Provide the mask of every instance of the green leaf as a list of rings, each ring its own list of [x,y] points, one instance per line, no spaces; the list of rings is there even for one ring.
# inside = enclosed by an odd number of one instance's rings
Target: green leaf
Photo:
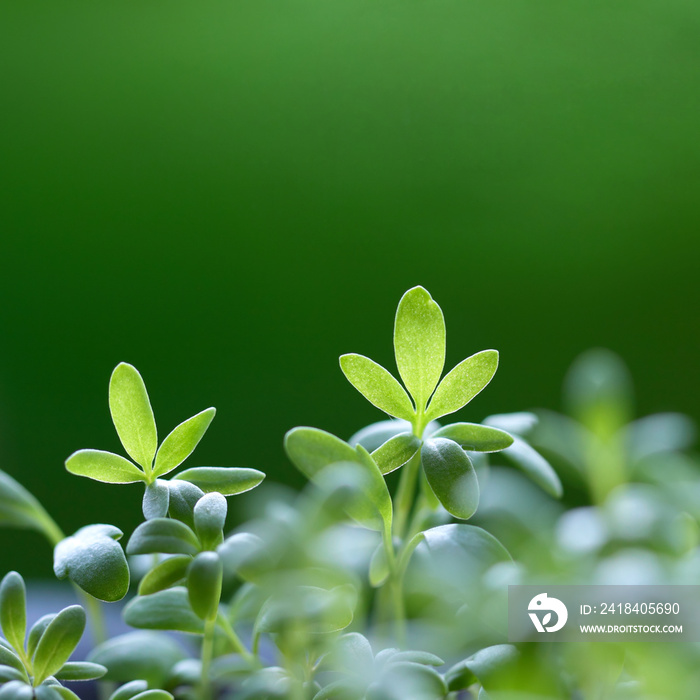
[[[51,681],[47,681],[35,688],[35,696],[37,700],[62,700],[62,696],[57,689],[62,686],[56,682]]]
[[[143,680],[135,680],[127,683],[121,686],[110,696],[109,700],[130,700],[140,693],[145,692],[148,688],[148,683]]]
[[[6,473],[0,470],[0,526],[8,526],[26,529],[43,530],[43,510],[37,499],[15,480]]]
[[[171,518],[174,518],[184,523],[191,528],[194,528],[194,507],[197,501],[204,496],[204,492],[198,487],[188,481],[180,481],[172,478],[168,483],[170,492],[169,514]]]
[[[441,309],[424,288],[417,286],[404,293],[397,310],[394,332],[394,345],[397,364],[401,378],[413,397],[418,413],[422,411],[440,379],[444,365],[446,335],[444,319]]]
[[[98,524],[81,528],[73,535],[59,542],[54,549],[54,572],[59,579],[68,578],[83,590],[99,600],[114,602],[122,599],[128,591],[130,580],[130,571],[121,545],[117,542],[122,536],[122,531],[111,525]]]
[[[132,535],[127,546],[127,554],[149,554],[154,553],[177,554],[185,554],[194,555],[200,550],[199,542],[194,532],[186,525],[180,521],[166,518],[156,518],[140,524]]]
[[[498,677],[507,667],[516,661],[519,655],[516,647],[506,644],[501,644],[482,649],[466,659],[456,664],[446,673],[445,678],[450,691],[457,691],[465,689],[477,681],[488,687],[492,678]]]
[[[377,588],[384,584],[388,578],[390,573],[384,544],[382,541],[375,550],[370,560],[369,573],[369,580],[370,584],[373,588]]]
[[[390,439],[372,453],[372,457],[379,468],[381,473],[385,475],[403,466],[417,453],[420,448],[422,443],[420,439],[410,432],[404,432]]]
[[[431,667],[408,661],[401,661],[389,664],[379,682],[370,686],[366,695],[367,700],[403,700],[409,696],[412,700],[442,700],[447,693],[447,688],[440,674]]]
[[[108,452],[97,450],[84,449],[73,453],[65,462],[66,469],[73,474],[90,478],[97,481],[108,483],[132,483],[145,480],[145,474],[135,465],[121,456]]]
[[[170,634],[151,631],[136,631],[115,637],[100,645],[88,655],[88,661],[101,664],[108,669],[107,674],[103,677],[103,681],[127,682],[127,686],[122,686],[117,692],[119,700],[126,700],[146,690],[149,685],[156,687],[164,685],[174,665],[185,658],[186,654]],[[185,606],[189,606],[185,595]],[[133,678],[143,679],[136,682]]]
[[[69,658],[75,649],[84,632],[86,620],[85,613],[82,607],[75,605],[62,609],[49,624],[40,639],[35,653],[33,665],[35,684],[39,683],[59,670]]]
[[[383,367],[365,356],[354,354],[347,354],[340,357],[340,366],[348,381],[373,405],[392,416],[410,421],[414,418],[415,413],[412,403],[405,390],[393,376]]]
[[[461,409],[488,385],[498,368],[499,355],[496,350],[484,350],[462,361],[445,376],[436,390],[426,413],[427,420],[433,420]]]
[[[143,516],[147,519],[162,518],[167,516],[169,507],[170,491],[168,482],[157,478],[154,482],[146,485],[142,505]]]
[[[251,490],[262,482],[265,477],[264,473],[255,469],[248,468],[206,467],[194,467],[186,470],[176,475],[173,479],[185,480],[196,485],[205,493],[218,492],[225,496],[239,494]]]
[[[560,479],[550,464],[538,452],[522,439],[515,435],[513,444],[501,453],[524,472],[529,478],[547,493],[556,498],[560,498],[564,492]]]
[[[290,460],[307,478],[312,479],[321,469],[335,463],[356,461],[358,455],[351,446],[335,436],[325,431],[309,427],[296,427],[286,433],[284,441],[284,446]]]
[[[32,700],[34,694],[31,687],[25,683],[17,680],[13,680],[4,684],[0,689],[0,700]]]
[[[98,679],[105,675],[107,668],[101,665],[89,662],[68,662],[54,675],[57,679],[63,681],[84,681]]]
[[[38,619],[31,628],[28,636],[27,645],[27,655],[31,660],[33,657],[39,640],[51,621],[55,618],[56,614],[47,614]]]
[[[452,440],[457,443],[464,449],[477,452],[495,452],[503,450],[513,444],[513,437],[506,432],[493,427],[470,423],[455,423],[441,428],[431,435],[431,438],[444,438]]]
[[[216,413],[216,408],[208,408],[185,421],[176,427],[165,439],[158,450],[155,461],[153,475],[158,477],[168,473],[174,469],[190,456],[207,430]]]
[[[138,694],[139,695],[133,696],[133,700],[173,700],[173,696],[169,692],[159,689],[151,689]]]
[[[27,683],[29,679],[26,674],[12,667],[5,665],[0,665],[0,684],[15,680]]]
[[[0,665],[10,667],[21,673],[23,677],[26,676],[25,668],[19,656],[11,649],[7,646],[0,644]]]
[[[348,442],[353,447],[360,444],[366,449],[371,452],[377,449],[386,442],[397,435],[412,430],[412,426],[409,421],[394,419],[388,419],[373,423],[361,429],[352,435]]]
[[[4,636],[16,650],[23,652],[26,633],[26,591],[23,579],[19,573],[12,571],[5,576],[0,584],[0,623]]]
[[[57,685],[53,687],[59,695],[63,700],[80,700],[79,696],[69,689],[61,685]]]
[[[141,629],[180,631],[195,634],[203,633],[204,623],[193,611],[190,606],[187,589],[183,587],[176,587],[146,596],[140,596],[128,603],[123,612],[123,619],[130,626]]]
[[[196,556],[190,565],[187,580],[187,586],[190,605],[197,616],[204,620],[211,620],[216,618],[221,594],[223,575],[223,567],[220,557],[214,552],[202,552]]]
[[[195,530],[203,548],[208,549],[213,549],[223,542],[223,533],[227,512],[227,502],[225,497],[217,492],[205,494],[194,506],[194,514]]]
[[[444,665],[444,660],[437,656],[428,652],[413,650],[406,651],[400,651],[393,655],[390,660],[391,663],[406,661],[428,666],[435,666],[435,667]]]
[[[120,363],[112,373],[109,388],[109,404],[113,422],[123,446],[130,457],[148,471],[151,467],[158,444],[156,424],[147,391],[141,375],[133,366],[126,363]]]
[[[491,426],[505,431],[511,434],[515,433],[520,436],[527,434],[538,424],[538,417],[534,413],[528,412],[512,412],[514,413],[498,414],[491,415],[483,420],[483,424]]]
[[[455,517],[466,520],[472,516],[477,508],[479,500],[479,487],[475,471],[470,460],[461,447],[451,440],[444,438],[430,438],[425,442],[422,452],[422,462],[428,484],[445,509]]]
[[[139,585],[138,591],[139,595],[144,596],[152,594],[168,588],[185,579],[188,567],[192,559],[189,555],[177,555],[166,559],[157,565],[143,577]]]
[[[221,558],[226,576],[239,575],[243,580],[255,582],[259,580],[262,575],[270,569],[272,562],[263,539],[254,534],[246,532],[238,532],[226,538],[222,544],[217,547],[217,552]]]

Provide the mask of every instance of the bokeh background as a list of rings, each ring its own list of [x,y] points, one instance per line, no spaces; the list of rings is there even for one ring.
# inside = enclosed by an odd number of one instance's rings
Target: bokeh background
[[[610,1],[352,0],[79,3],[22,1],[0,8],[0,466],[35,493],[67,532],[93,521],[112,522],[128,532],[140,520],[140,487],[113,487],[69,476],[62,461],[78,447],[120,450],[106,407],[109,372],[122,359],[136,365],[145,377],[162,437],[183,419],[212,404],[220,412],[189,465],[254,466],[293,486],[303,482],[283,456],[282,435],[293,425],[312,424],[346,436],[381,416],[346,383],[337,365],[338,354],[355,350],[392,367],[393,312],[403,291],[417,283],[426,286],[444,309],[448,326],[448,365],[489,346],[502,351],[496,380],[459,416],[478,421],[489,413],[559,405],[562,379],[573,357],[590,346],[607,346],[624,356],[635,378],[639,413],[676,409],[700,419],[698,268],[700,249],[700,4],[691,0]],[[51,576],[49,549],[38,534],[2,532],[2,570],[17,568],[29,576]]]

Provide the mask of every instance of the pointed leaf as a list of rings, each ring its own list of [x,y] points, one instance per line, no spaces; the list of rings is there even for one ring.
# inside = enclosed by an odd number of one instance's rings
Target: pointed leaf
[[[147,519],[162,518],[167,516],[169,507],[170,491],[168,481],[157,479],[153,482],[146,485],[142,505],[143,516]]]
[[[133,366],[126,363],[120,363],[112,373],[109,388],[109,404],[113,422],[126,452],[139,464],[147,470],[151,467],[158,443],[156,425],[148,394],[141,375]]]
[[[390,439],[372,453],[372,457],[381,471],[381,473],[385,475],[399,468],[408,462],[418,451],[422,444],[420,439],[410,432],[404,432]]]
[[[155,461],[153,475],[157,477],[164,475],[176,468],[192,453],[207,430],[216,413],[216,408],[208,408],[180,424],[167,436],[158,450]]]
[[[100,645],[88,655],[88,661],[105,666],[109,670],[102,680],[128,683],[117,691],[116,696],[121,700],[126,700],[146,690],[149,685],[157,687],[165,684],[174,665],[186,658],[186,654],[172,636],[166,633],[150,631],[133,631],[126,634],[115,637]],[[188,607],[186,594],[184,603]],[[132,682],[133,678],[143,679]]]
[[[54,549],[54,571],[59,580],[67,577],[82,589],[94,597],[104,601],[113,602],[120,600],[125,596],[129,588],[130,576],[129,568],[121,545],[117,542],[124,534],[116,527],[101,524],[87,526],[79,530],[73,535],[61,541]]]
[[[177,555],[166,559],[160,563],[144,576],[139,585],[138,593],[142,596],[146,596],[171,587],[181,581],[186,577],[187,569],[192,559],[189,555]]]
[[[8,474],[0,470],[0,526],[8,526],[26,529],[42,530],[43,510],[36,498]]]
[[[470,423],[454,423],[439,429],[430,438],[446,438],[458,443],[464,450],[480,452],[495,452],[503,450],[513,444],[513,437],[506,432],[493,427]]]
[[[427,480],[432,490],[445,509],[455,517],[466,520],[472,516],[477,509],[479,498],[479,487],[475,471],[470,460],[461,447],[451,440],[444,438],[431,438],[425,442],[422,452],[422,462]]]
[[[223,542],[223,529],[225,525],[227,510],[227,502],[225,497],[216,491],[205,495],[197,502],[194,508],[194,519],[196,532],[203,547],[207,549],[213,549]]]
[[[23,651],[26,632],[26,591],[23,579],[17,572],[12,571],[5,576],[0,584],[0,625],[6,639],[17,651]]]
[[[455,412],[467,404],[488,385],[497,370],[499,355],[496,350],[484,350],[462,361],[445,376],[436,390],[431,401],[426,414],[429,420],[433,420],[445,415]]]
[[[124,621],[130,626],[141,629],[178,631],[196,634],[202,634],[204,630],[204,623],[192,610],[189,602],[187,589],[183,587],[176,587],[146,596],[140,596],[128,603],[123,612]]]
[[[39,640],[51,621],[55,618],[56,614],[48,614],[43,616],[36,621],[30,630],[27,642],[27,655],[31,660],[33,657]]]
[[[73,653],[84,632],[86,620],[85,613],[82,607],[75,605],[61,610],[49,624],[38,642],[33,664],[35,683],[39,683],[59,670]]]
[[[153,553],[176,554],[185,554],[194,555],[200,550],[199,542],[194,532],[186,525],[180,521],[166,518],[156,518],[140,524],[132,535],[127,546],[127,554],[149,554]]]
[[[415,401],[417,411],[422,411],[440,379],[444,365],[445,355],[445,324],[441,309],[424,288],[417,286],[406,292],[399,303],[395,320],[394,341],[396,360],[400,375]]]
[[[183,471],[176,475],[174,479],[190,481],[206,493],[217,492],[225,496],[239,494],[251,490],[261,483],[265,477],[264,473],[255,469],[230,467],[195,467]]]
[[[547,493],[556,498],[560,498],[564,492],[560,479],[550,464],[533,447],[515,435],[513,444],[501,453],[524,472],[529,478]]]
[[[60,670],[54,675],[58,680],[67,681],[83,681],[92,680],[103,677],[107,671],[106,667],[98,664],[87,662],[69,662],[64,664]]]
[[[196,556],[190,565],[187,580],[187,587],[190,604],[196,615],[204,620],[211,620],[216,618],[221,594],[223,575],[223,567],[220,557],[214,552],[202,552]]]
[[[145,474],[135,465],[121,456],[108,452],[98,450],[84,449],[73,453],[65,462],[66,468],[70,473],[106,483],[132,483],[145,480]]]
[[[57,685],[53,687],[63,700],[80,700],[79,696],[72,691],[68,688],[60,685]],[[111,697],[110,700],[114,700]]]
[[[414,418],[414,409],[406,392],[396,379],[382,366],[368,358],[357,354],[347,354],[340,357],[340,366],[348,381],[371,403],[381,410],[392,416],[410,421]]]

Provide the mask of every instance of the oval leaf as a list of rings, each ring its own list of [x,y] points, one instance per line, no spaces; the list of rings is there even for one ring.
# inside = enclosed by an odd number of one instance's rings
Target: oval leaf
[[[36,621],[30,630],[27,642],[27,654],[30,659],[33,658],[38,642],[51,621],[55,618],[56,614],[48,614],[43,616]]]
[[[203,547],[207,549],[213,549],[223,541],[223,533],[227,512],[227,503],[225,497],[216,491],[205,495],[197,502],[194,508],[194,519],[196,532]]]
[[[422,444],[420,439],[410,432],[404,432],[390,439],[372,453],[372,458],[379,468],[381,473],[385,475],[394,471],[407,463],[418,451]]]
[[[204,492],[198,487],[188,481],[180,481],[173,479],[168,482],[170,492],[169,513],[170,517],[178,520],[184,523],[191,528],[194,528],[194,507],[199,499],[204,496]]]
[[[467,404],[489,384],[498,367],[499,355],[496,350],[484,350],[462,361],[445,376],[436,390],[426,414],[429,420],[433,420],[445,415],[455,412]]]
[[[516,466],[520,468],[529,478],[547,493],[556,498],[560,498],[564,492],[560,479],[550,464],[533,447],[515,435],[513,444],[501,453],[506,457]]]
[[[491,679],[498,676],[502,671],[517,660],[519,653],[514,645],[501,644],[484,648],[450,668],[445,677],[449,690],[454,691],[463,690],[477,681],[488,687]]]
[[[455,517],[466,520],[472,516],[477,508],[479,500],[479,486],[472,463],[461,447],[451,440],[443,438],[431,438],[425,442],[422,452],[422,462],[428,484],[445,509]]]
[[[152,594],[171,587],[181,581],[186,577],[187,569],[192,559],[189,555],[178,555],[166,559],[160,563],[144,576],[139,585],[138,591],[139,595],[144,596]]]
[[[406,292],[399,303],[395,320],[394,337],[394,345],[397,365],[401,377],[414,399],[418,412],[422,412],[440,378],[444,366],[446,334],[443,314],[440,308],[423,287],[417,286]]]
[[[155,553],[196,555],[200,548],[199,542],[194,532],[186,525],[180,521],[166,518],[155,518],[139,525],[132,535],[127,546],[127,554],[148,554]]]
[[[58,680],[67,681],[84,681],[98,679],[105,675],[107,668],[101,665],[89,662],[67,662],[63,666],[55,675]]]
[[[136,631],[115,637],[100,645],[89,654],[88,661],[103,665],[108,669],[107,674],[102,678],[106,681],[126,682],[111,699],[128,700],[151,686],[162,686],[166,681],[173,666],[184,659],[186,655],[178,643],[168,634],[150,631]],[[131,681],[135,677],[142,680]]]
[[[355,450],[349,445],[335,436],[325,431],[309,427],[298,427],[291,430],[285,435],[284,446],[290,460],[304,475],[311,479],[323,468],[338,462],[351,462],[356,460],[357,456]]]
[[[180,631],[195,634],[203,633],[204,623],[191,609],[189,602],[187,589],[183,587],[176,587],[146,596],[140,596],[128,603],[123,612],[124,621],[130,626],[140,629]]]
[[[173,479],[185,480],[197,486],[205,493],[218,492],[225,496],[233,495],[249,491],[261,483],[265,477],[264,473],[253,468],[219,467],[196,467],[185,470],[177,475]]]
[[[347,443],[354,447],[360,444],[371,453],[380,447],[386,442],[400,433],[409,432],[413,429],[410,421],[395,419],[389,419],[373,423],[361,429],[352,435]]]
[[[112,373],[109,388],[109,405],[112,419],[122,444],[129,455],[146,470],[150,470],[158,444],[155,420],[146,388],[141,375],[131,364],[120,363]]]
[[[0,665],[9,667],[19,672],[24,677],[26,676],[26,672],[23,663],[17,654],[7,646],[0,644]]]
[[[110,602],[121,600],[126,594],[129,588],[130,576],[129,568],[121,545],[116,541],[122,537],[122,532],[117,528],[110,525],[91,525],[80,529],[72,536],[61,541],[54,549],[54,571],[59,580],[67,577],[83,590],[99,600]]]
[[[368,401],[381,410],[392,416],[410,421],[414,418],[415,413],[411,401],[403,387],[399,383],[384,367],[364,356],[356,354],[347,354],[340,357],[340,366],[347,379]]]
[[[216,408],[208,408],[185,421],[178,426],[167,436],[158,450],[155,461],[153,475],[157,477],[164,475],[176,468],[192,453],[207,430],[216,413]]]
[[[26,632],[26,591],[24,581],[19,573],[12,571],[5,576],[0,584],[0,625],[6,639],[15,649],[23,651]]]
[[[32,687],[21,681],[17,680],[13,680],[5,684],[4,683],[0,689],[0,700],[32,700],[34,697]]]
[[[142,505],[143,516],[147,519],[162,518],[167,516],[169,507],[170,491],[169,486],[167,481],[156,479],[156,481],[146,485]]]
[[[460,422],[443,427],[432,434],[430,438],[447,438],[457,443],[465,450],[480,452],[495,452],[503,450],[513,444],[513,437],[502,430],[492,427],[477,424]]]
[[[134,696],[132,700],[173,700],[172,694],[166,691],[159,689],[151,689],[138,694]]]
[[[220,557],[215,552],[201,552],[190,564],[187,580],[187,586],[190,604],[195,613],[204,620],[211,620],[216,618],[221,594],[223,575],[223,567]]]
[[[83,608],[77,605],[73,605],[60,611],[47,627],[40,639],[35,653],[33,665],[35,684],[39,683],[48,677],[55,674],[71,656],[82,636],[85,628],[86,618]]]
[[[108,452],[97,450],[84,449],[73,453],[65,462],[66,469],[73,474],[87,477],[97,481],[108,483],[132,483],[145,480],[145,474],[133,463],[118,455]]]

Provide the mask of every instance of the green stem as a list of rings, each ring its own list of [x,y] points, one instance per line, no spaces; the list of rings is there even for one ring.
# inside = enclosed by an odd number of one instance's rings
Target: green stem
[[[227,618],[223,614],[219,614],[218,621],[219,624],[227,636],[235,652],[239,654],[247,661],[252,663],[254,660],[254,656],[249,652],[236,633],[233,627]]]
[[[421,464],[420,451],[403,467],[401,477],[397,491],[395,500],[394,519],[394,532],[399,538],[403,539],[412,508]]]
[[[213,658],[214,648],[214,637],[216,626],[216,618],[205,621],[204,634],[201,653],[201,672],[198,696],[198,700],[210,700],[211,696],[210,677],[210,669]]]

